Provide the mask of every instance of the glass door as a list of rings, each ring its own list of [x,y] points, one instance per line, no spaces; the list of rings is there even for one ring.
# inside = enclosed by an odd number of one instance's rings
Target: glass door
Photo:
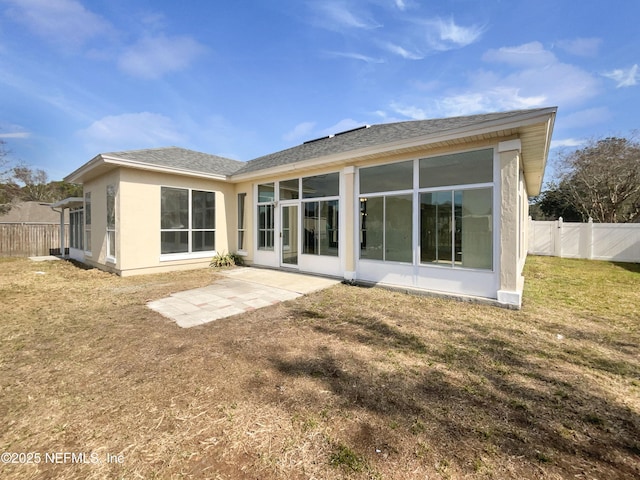
[[[281,265],[298,265],[298,205],[281,205],[281,231],[280,235],[281,239]]]

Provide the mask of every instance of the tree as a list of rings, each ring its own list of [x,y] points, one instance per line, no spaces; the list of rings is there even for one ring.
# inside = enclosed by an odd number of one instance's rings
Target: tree
[[[19,186],[13,181],[11,174],[11,169],[9,168],[8,153],[5,146],[7,143],[0,139],[0,214],[7,213],[11,208],[13,200],[19,190]]]
[[[16,201],[36,201],[46,203],[54,202],[71,196],[82,197],[82,186],[61,181],[49,182],[47,174],[44,170],[39,169],[35,170],[21,163],[14,167],[8,159],[8,152],[5,147],[6,143],[0,139],[0,214],[7,213]]]
[[[556,220],[561,217],[566,221],[573,222],[579,222],[588,220],[588,216],[585,218],[574,206],[571,202],[568,193],[568,189],[565,184],[550,183],[547,187],[540,195],[534,198],[530,208],[530,214],[533,220]]]
[[[633,138],[608,137],[589,141],[585,147],[569,153],[561,154],[557,163],[560,177],[555,194],[557,199],[564,201],[579,213],[585,220],[590,217],[595,221],[604,223],[633,222],[640,217],[640,143]]]

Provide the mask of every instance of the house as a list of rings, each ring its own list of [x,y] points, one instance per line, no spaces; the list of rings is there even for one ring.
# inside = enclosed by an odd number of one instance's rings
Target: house
[[[246,162],[242,162],[174,147],[100,154],[66,177],[65,181],[84,184],[84,199],[57,206],[72,209],[71,255],[86,263],[124,276],[207,266],[215,252],[238,252],[250,264],[340,277],[346,280],[428,290],[450,294],[492,299],[505,306],[520,307],[523,287],[522,271],[526,256],[528,197],[540,193],[557,108],[536,109],[365,126],[314,140]]]

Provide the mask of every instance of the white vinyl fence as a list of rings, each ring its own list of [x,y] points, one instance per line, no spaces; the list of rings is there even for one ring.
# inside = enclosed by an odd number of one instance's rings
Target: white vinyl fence
[[[561,218],[557,221],[534,221],[530,219],[528,247],[528,254],[554,256],[570,258],[579,258],[625,262],[640,262],[640,224],[636,223],[627,224],[593,223],[590,218],[588,223],[563,222]]]

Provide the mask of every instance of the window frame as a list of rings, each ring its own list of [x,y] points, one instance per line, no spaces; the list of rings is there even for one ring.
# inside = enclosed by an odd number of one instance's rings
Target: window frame
[[[91,228],[92,216],[92,208],[91,191],[89,191],[84,193],[84,251],[86,255],[91,255],[91,242],[92,238],[91,234],[92,226]]]
[[[106,186],[106,261],[110,263],[116,263],[117,254],[116,247],[116,200],[117,190],[115,185],[110,184]]]
[[[69,222],[70,226],[69,231],[69,242],[70,248],[78,250],[84,250],[84,207],[70,208],[69,215]]]
[[[359,206],[357,211],[358,219],[356,245],[358,252],[356,261],[393,263],[418,267],[450,269],[496,273],[496,241],[495,232],[499,226],[495,217],[499,207],[496,203],[496,195],[499,195],[499,184],[496,179],[498,165],[496,157],[497,149],[495,145],[491,145],[444,154],[439,154],[359,167],[357,171],[356,182],[356,200]],[[486,189],[491,189],[491,223],[489,227],[491,234],[491,268],[464,266],[455,262],[455,200],[452,210],[452,262],[448,264],[422,263],[421,200],[421,194],[442,191],[452,191],[452,197],[467,190]],[[489,149],[492,153],[491,160],[491,182],[467,183],[429,187],[420,187],[421,162],[425,162],[430,158],[436,158],[452,155],[479,152]],[[411,223],[412,257],[411,262],[406,262],[394,260],[386,260],[386,197],[412,195],[412,219]],[[411,189],[361,193],[360,174],[361,169],[398,164],[405,162],[413,162],[413,185]],[[382,259],[376,258],[367,258],[362,256],[363,218],[362,201],[365,199],[382,197]]]
[[[243,192],[237,194],[237,245],[238,253],[242,253],[246,252],[245,244],[246,240],[246,230],[245,226],[246,220],[246,201],[247,193]]]
[[[333,171],[318,175],[311,175],[304,177],[300,177],[300,210],[299,215],[302,221],[302,244],[301,255],[333,257],[340,257],[340,172]],[[337,183],[337,191],[336,195],[318,196],[305,194],[305,180],[314,178],[316,177],[328,177],[335,178]],[[323,204],[327,207],[327,219],[330,203],[334,203],[334,209],[332,221],[332,229],[326,231],[326,235],[336,239],[328,243],[335,243],[335,247],[324,247],[327,248],[335,248],[335,252],[330,250],[327,252],[324,251],[322,241],[323,235],[320,227],[321,213],[323,210]],[[309,244],[307,243],[306,228],[308,218],[315,224],[318,234],[314,236],[313,247],[313,251],[309,251]],[[306,217],[307,204],[316,204],[315,209],[316,217]]]
[[[270,252],[275,250],[275,231],[276,181],[257,184],[256,187],[256,213],[256,233],[257,237],[256,250]],[[273,196],[269,199],[260,201],[260,186],[269,186],[273,185]],[[261,208],[265,210],[265,226],[261,228]],[[264,233],[264,245],[261,240]]]
[[[191,258],[202,258],[209,257],[216,254],[215,238],[217,217],[216,216],[216,191],[197,188],[181,187],[166,185],[160,185],[160,261],[167,261]],[[186,228],[162,228],[162,218],[163,214],[162,207],[162,201],[163,189],[169,189],[187,191],[187,217]],[[194,215],[193,192],[209,193],[213,194],[213,228],[193,228]],[[187,251],[162,253],[162,234],[170,232],[183,233],[187,233]],[[213,232],[213,238],[214,242],[213,249],[209,250],[194,250],[193,234],[199,232]]]
[[[422,188],[418,190],[418,241],[419,245],[418,260],[418,265],[439,268],[443,268],[471,270],[495,272],[495,238],[492,238],[491,253],[491,268],[473,267],[467,267],[463,265],[463,260],[457,261],[455,252],[456,242],[457,220],[458,216],[456,212],[456,194],[472,190],[483,190],[487,189],[491,190],[491,199],[490,203],[491,207],[492,226],[491,231],[494,232],[493,226],[495,221],[495,187],[494,183],[479,183],[475,184],[469,184],[427,188]],[[422,204],[421,195],[425,193],[435,193],[438,192],[451,192],[452,204],[450,219],[451,231],[451,247],[452,249],[450,261],[444,262],[422,262],[422,240],[421,236],[422,228],[422,219],[420,213],[420,207]],[[462,248],[459,254],[464,255]]]

